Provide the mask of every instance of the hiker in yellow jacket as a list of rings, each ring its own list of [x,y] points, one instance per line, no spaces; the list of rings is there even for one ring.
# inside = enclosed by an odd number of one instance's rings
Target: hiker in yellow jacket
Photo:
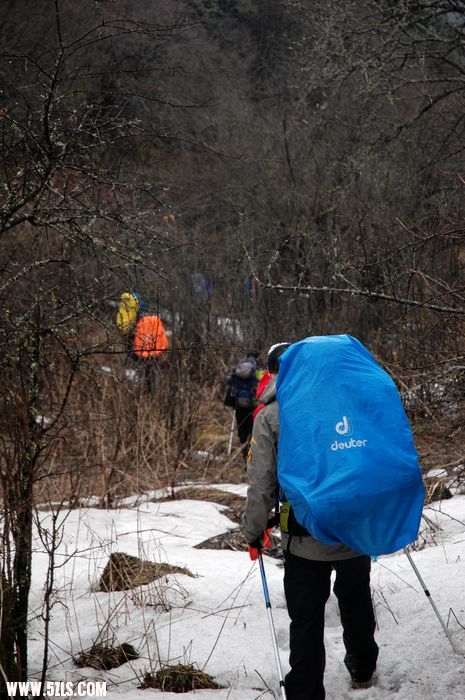
[[[145,310],[145,304],[139,293],[133,291],[121,293],[116,315],[116,325],[118,330],[124,341],[125,349],[127,358],[131,358],[133,350],[133,344],[137,321],[140,316]]]

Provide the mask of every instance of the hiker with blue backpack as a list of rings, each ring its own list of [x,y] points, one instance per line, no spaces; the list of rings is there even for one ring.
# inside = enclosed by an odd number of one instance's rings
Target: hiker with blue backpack
[[[370,556],[361,556],[344,545],[328,545],[313,538],[295,519],[287,504],[281,514],[282,543],[284,554],[284,590],[290,620],[290,670],[285,679],[287,700],[324,700],[325,692],[323,680],[325,667],[324,624],[325,604],[330,595],[331,573],[336,570],[334,590],[339,602],[346,649],[346,663],[354,683],[359,685],[370,681],[376,666],[378,647],[374,639],[375,623],[370,587]],[[279,485],[277,475],[279,424],[278,404],[276,398],[276,384],[280,358],[290,345],[282,342],[271,349],[266,363],[273,378],[260,398],[265,405],[255,419],[248,460],[249,485],[243,523],[245,537],[252,548],[261,548],[262,533],[266,531],[270,515],[279,499]]]
[[[324,678],[325,662],[324,629],[325,604],[330,595],[331,575],[335,572],[334,592],[338,600],[345,651],[344,660],[354,689],[372,686],[378,656],[370,583],[371,558],[399,550],[417,538],[424,500],[424,488],[412,435],[399,393],[392,379],[360,342],[348,335],[311,337],[287,347],[273,349],[268,358],[268,365],[274,376],[261,398],[265,406],[255,419],[248,461],[249,485],[243,523],[244,533],[252,552],[263,548],[263,533],[267,531],[270,513],[279,505],[279,517],[284,555],[284,589],[290,620],[290,670],[284,679],[287,700],[325,700]]]

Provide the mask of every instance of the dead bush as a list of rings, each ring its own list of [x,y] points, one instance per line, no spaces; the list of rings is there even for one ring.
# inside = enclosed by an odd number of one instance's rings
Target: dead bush
[[[97,590],[105,592],[126,590],[150,583],[169,574],[184,574],[193,578],[193,574],[186,568],[170,565],[165,563],[153,562],[142,560],[137,557],[121,552],[115,552],[111,554],[100,579]]]
[[[178,664],[171,666],[167,666],[154,673],[146,673],[143,682],[139,687],[142,689],[154,688],[167,692],[184,693],[199,689],[219,689],[223,686],[218,685],[211,676],[191,664],[189,665]]]
[[[101,670],[107,670],[118,667],[131,660],[137,659],[140,655],[131,644],[125,643],[115,646],[106,646],[102,644],[96,644],[86,651],[81,652],[74,660],[75,664],[79,667],[89,667]]]

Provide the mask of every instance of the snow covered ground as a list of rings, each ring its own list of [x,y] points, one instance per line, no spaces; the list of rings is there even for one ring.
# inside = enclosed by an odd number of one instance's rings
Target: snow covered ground
[[[222,550],[194,549],[195,545],[236,526],[227,516],[223,505],[193,500],[154,503],[148,498],[128,500],[119,510],[82,509],[69,512],[62,524],[62,537],[58,552],[50,637],[49,680],[78,683],[82,678],[107,682],[107,697],[117,700],[157,697],[175,697],[174,693],[138,689],[145,671],[156,671],[161,664],[192,663],[214,677],[224,690],[201,690],[190,693],[199,700],[248,700],[281,696],[258,563],[250,560],[247,552]],[[327,700],[425,700],[430,699],[464,700],[465,689],[465,496],[458,496],[426,508],[418,549],[411,554],[459,653],[455,653],[406,555],[402,552],[373,562],[372,585],[378,625],[377,638],[380,649],[376,686],[366,690],[351,690],[344,664],[340,622],[334,595],[328,601],[326,629],[327,666],[325,680]],[[188,568],[195,577],[177,574],[131,591],[104,593],[94,589],[111,552],[123,552]],[[43,656],[43,622],[40,617],[48,559],[42,540],[35,540],[30,635],[30,679],[38,678]],[[133,644],[141,657],[109,671],[77,667],[72,658],[98,641]],[[283,569],[279,560],[265,556],[265,565],[283,672],[288,669],[288,620],[282,586]],[[41,525],[51,531],[51,513],[41,512]],[[245,495],[246,486],[223,486],[217,488]]]

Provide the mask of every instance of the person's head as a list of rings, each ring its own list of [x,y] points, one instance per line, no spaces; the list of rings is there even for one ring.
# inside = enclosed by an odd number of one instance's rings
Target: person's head
[[[252,349],[247,352],[247,357],[251,357],[255,359],[256,361],[259,357],[260,353],[259,351],[255,349]]]
[[[277,343],[271,346],[268,352],[267,359],[267,367],[268,371],[272,374],[277,374],[279,367],[279,358],[291,344],[287,342],[280,342],[282,343]]]

